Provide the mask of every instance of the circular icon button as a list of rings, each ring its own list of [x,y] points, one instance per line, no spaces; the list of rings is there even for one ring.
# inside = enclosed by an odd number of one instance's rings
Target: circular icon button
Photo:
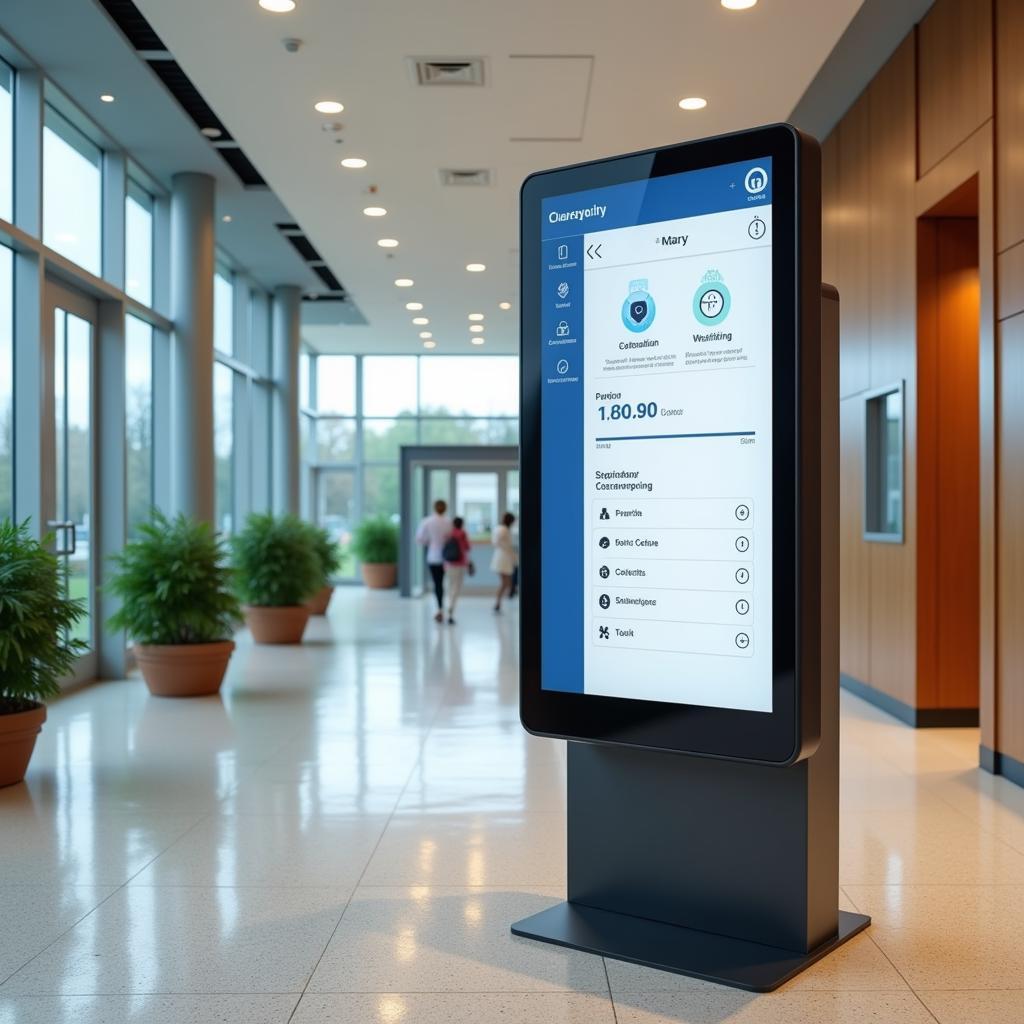
[[[750,578],[750,571],[746,568],[742,567],[736,570],[735,577],[736,581],[741,584],[746,584]]]
[[[599,574],[602,579],[607,579],[610,574],[610,570],[608,566],[604,565],[599,568]]]
[[[610,545],[610,541],[608,537],[602,537],[599,541],[599,546],[603,549],[607,549]]]
[[[602,594],[599,599],[599,604],[602,609],[608,609],[610,605],[610,597],[606,594]]]
[[[569,364],[568,360],[563,358],[564,359],[560,359],[556,365],[556,369],[559,374],[563,375],[567,373],[569,369]]]
[[[745,521],[749,519],[750,513],[749,507],[744,504],[736,506],[735,513],[735,517],[740,521]]]
[[[699,300],[699,305],[702,312],[708,320],[714,320],[725,310],[726,306],[724,295],[718,288],[708,288],[701,296]]]
[[[741,615],[746,615],[750,609],[749,601],[745,599],[738,599],[735,605],[736,612]]]
[[[764,235],[766,231],[766,226],[764,221],[760,218],[755,216],[748,226],[748,233],[751,238],[755,240],[761,239]]]
[[[741,632],[736,635],[735,640],[736,646],[741,649],[746,649],[749,645],[750,641],[749,636],[745,633]]]
[[[742,553],[747,551],[750,546],[750,541],[746,536],[742,536],[736,537],[735,546],[738,551]]]

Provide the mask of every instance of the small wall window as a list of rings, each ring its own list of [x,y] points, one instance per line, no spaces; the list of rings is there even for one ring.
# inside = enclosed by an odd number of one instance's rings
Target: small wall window
[[[865,540],[902,543],[904,512],[904,385],[900,382],[871,392],[866,396],[865,501]]]

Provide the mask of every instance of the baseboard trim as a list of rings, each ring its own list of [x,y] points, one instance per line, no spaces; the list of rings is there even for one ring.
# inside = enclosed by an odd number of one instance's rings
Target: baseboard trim
[[[1006,754],[994,750],[982,744],[979,749],[980,766],[990,774],[1001,775],[1019,786],[1024,787],[1024,763]]]
[[[840,683],[843,688],[879,708],[910,727],[919,728],[977,727],[979,723],[979,710],[975,708],[915,708],[845,673],[840,673]]]

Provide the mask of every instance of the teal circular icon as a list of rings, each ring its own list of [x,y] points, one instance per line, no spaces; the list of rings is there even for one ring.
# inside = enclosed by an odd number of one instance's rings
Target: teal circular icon
[[[722,280],[717,275],[707,274],[696,291],[693,302],[693,312],[696,319],[703,325],[712,326],[721,323],[728,315],[731,304],[731,297],[728,289]]]
[[[626,328],[632,332],[639,333],[648,329],[654,321],[656,310],[655,303],[651,295],[643,290],[633,290],[627,297],[622,308],[622,321]]]

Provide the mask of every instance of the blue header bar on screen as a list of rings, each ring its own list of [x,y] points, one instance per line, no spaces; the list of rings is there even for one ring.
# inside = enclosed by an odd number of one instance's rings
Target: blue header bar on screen
[[[772,200],[771,160],[746,161],[700,169],[662,177],[623,183],[546,199],[542,202],[542,238],[547,239],[683,218],[769,204]]]

